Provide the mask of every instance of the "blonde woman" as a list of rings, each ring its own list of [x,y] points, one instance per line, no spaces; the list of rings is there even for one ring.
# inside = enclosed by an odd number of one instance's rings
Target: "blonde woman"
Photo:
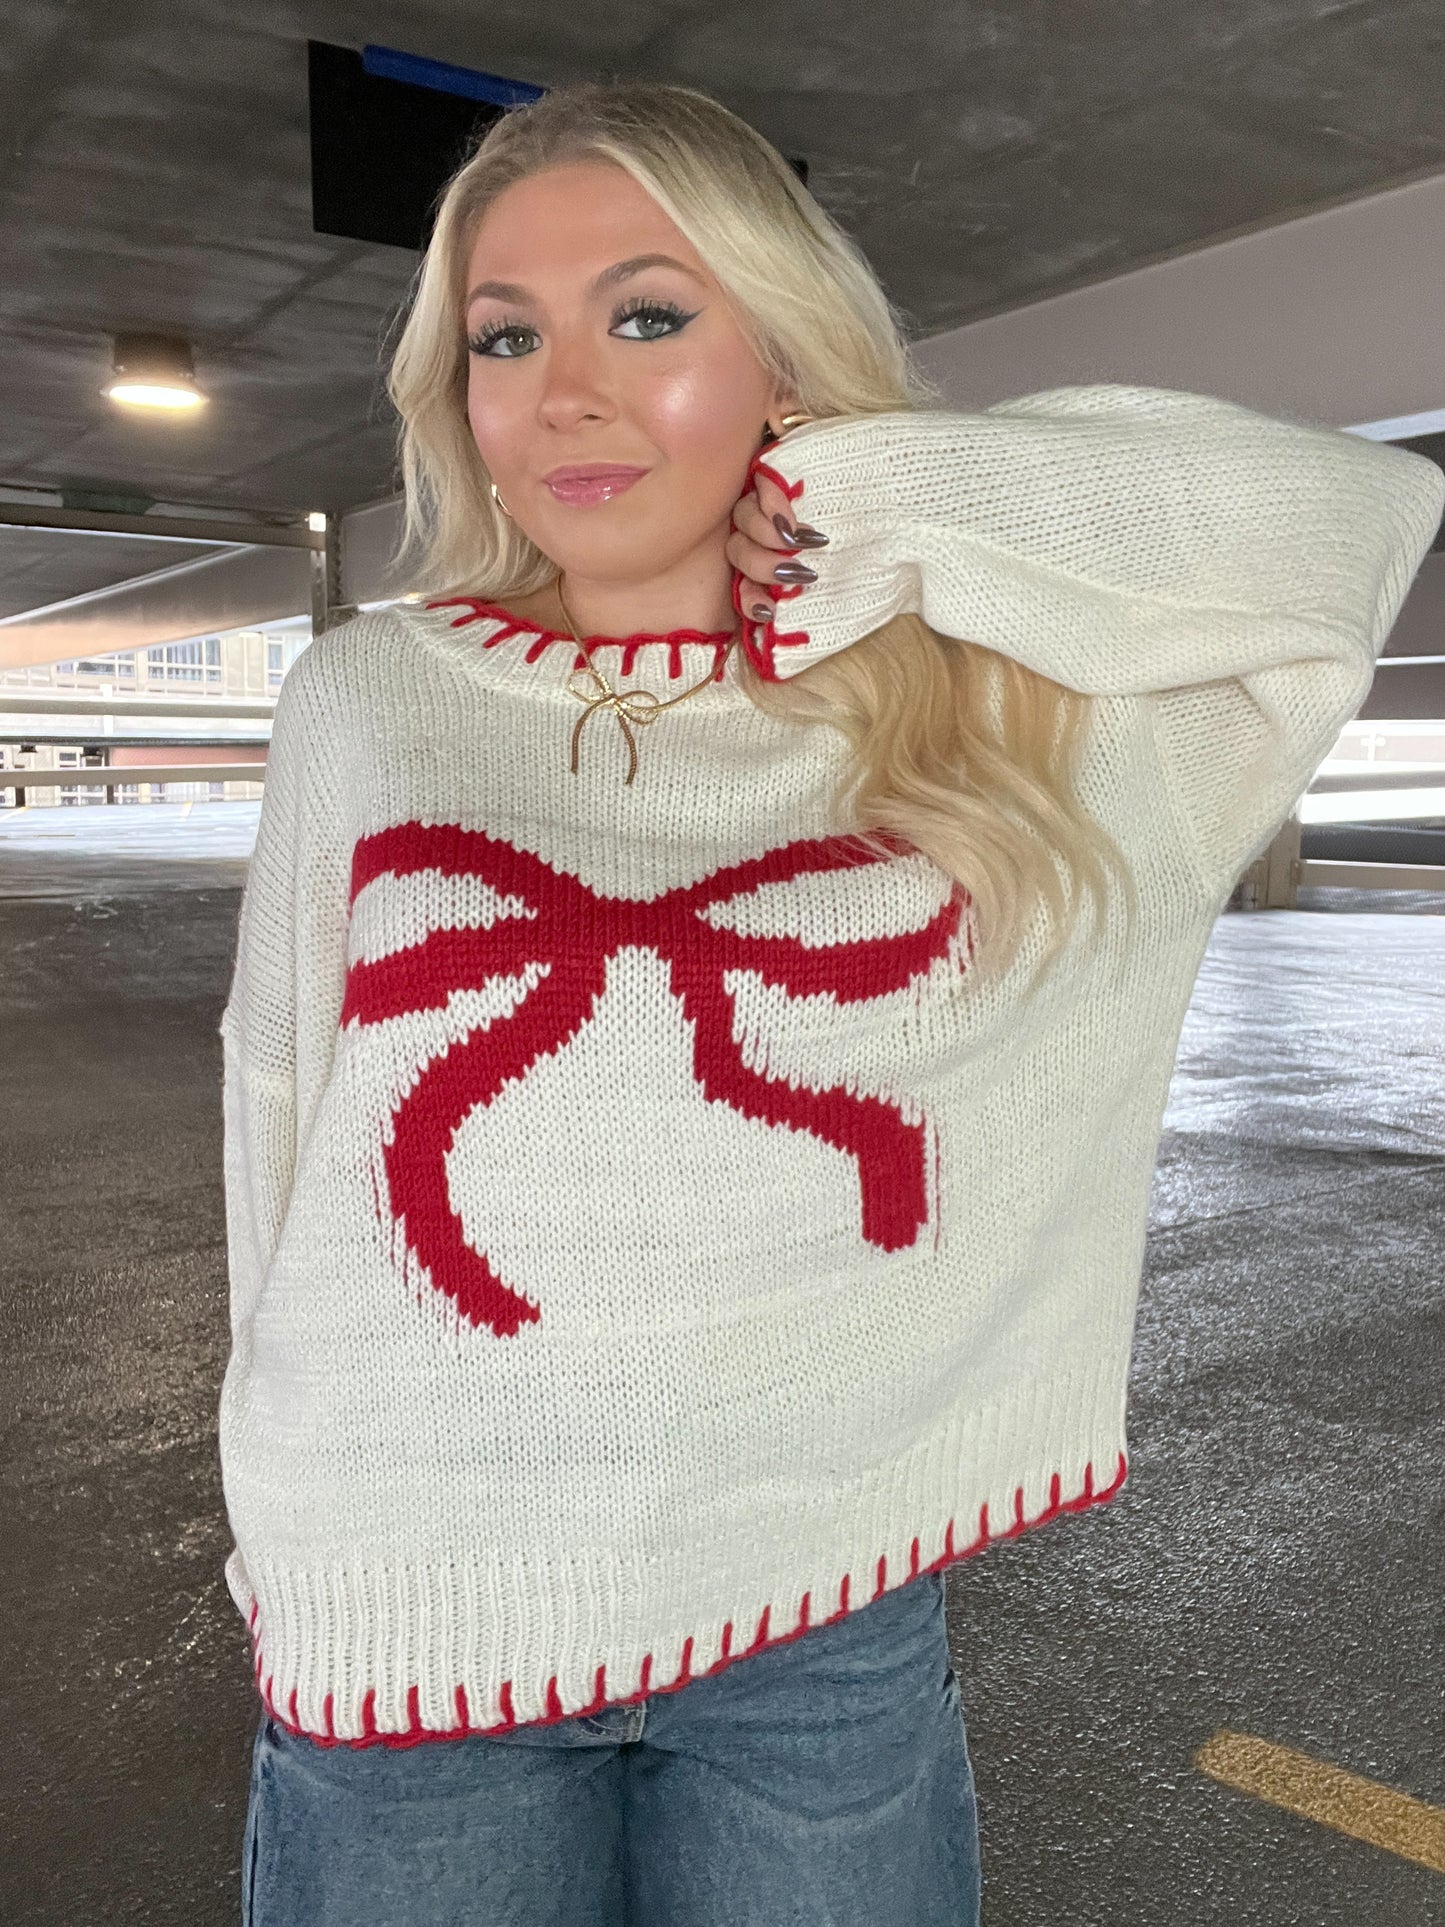
[[[448,187],[392,368],[403,441],[414,594],[317,639],[284,683],[223,1033],[233,1348],[220,1415],[234,1598],[250,1625],[260,1702],[245,1850],[245,1918],[256,1927],[883,1927],[976,1923],[980,1881],[973,1782],[943,1621],[942,1572],[992,1541],[1110,1498],[1126,1476],[1124,1391],[1152,1167],[1179,1027],[1212,922],[1352,713],[1442,510],[1442,476],[1419,457],[1197,395],[1108,385],[1067,388],[967,414],[938,407],[867,264],[768,143],[711,98],[679,86],[564,87],[502,118]]]

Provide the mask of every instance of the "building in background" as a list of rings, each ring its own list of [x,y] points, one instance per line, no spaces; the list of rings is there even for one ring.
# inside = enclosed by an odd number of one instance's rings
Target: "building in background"
[[[129,652],[0,670],[0,770],[135,767],[264,762],[269,720],[227,716],[227,705],[273,702],[288,668],[310,639],[310,619],[159,644]],[[256,781],[126,782],[123,777],[113,785],[36,786],[30,789],[0,788],[0,807],[66,805],[256,799],[262,790]],[[6,694],[22,693],[30,700],[49,689],[64,699],[54,712],[6,710]],[[166,712],[183,702],[189,707],[199,701],[216,703],[215,719]],[[98,706],[93,713],[75,707],[77,695],[93,696]]]

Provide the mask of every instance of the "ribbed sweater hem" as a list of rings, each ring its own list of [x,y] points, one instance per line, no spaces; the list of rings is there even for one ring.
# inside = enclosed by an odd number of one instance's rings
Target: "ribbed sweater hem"
[[[529,1558],[478,1550],[445,1565],[403,1558],[306,1565],[238,1548],[226,1567],[232,1595],[251,1628],[255,1684],[266,1712],[284,1728],[324,1744],[407,1746],[544,1724],[669,1692],[841,1617],[903,1584],[1053,1519],[1109,1501],[1125,1480],[1124,1371],[1113,1359],[1089,1373],[1022,1387],[989,1410],[953,1414],[902,1456],[809,1503],[773,1542],[790,1550],[772,1562],[755,1541],[700,1534],[669,1552],[550,1548]],[[712,1623],[677,1636],[656,1609],[672,1568],[686,1561],[689,1594],[735,1603]]]

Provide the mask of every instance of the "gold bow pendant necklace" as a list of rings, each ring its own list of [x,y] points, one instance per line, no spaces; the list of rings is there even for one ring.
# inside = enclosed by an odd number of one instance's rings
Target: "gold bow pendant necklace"
[[[587,645],[582,639],[564,599],[559,576],[556,580],[557,595],[568,627],[584,658],[586,667],[573,669],[567,685],[569,691],[585,705],[572,732],[570,769],[577,775],[580,738],[584,725],[597,711],[609,708],[618,720],[629,751],[629,767],[624,783],[632,785],[639,760],[634,729],[652,723],[666,710],[697,694],[718,678],[739,639],[736,631],[705,678],[667,700],[644,688],[616,689],[593,660]],[[580,676],[591,677],[591,688],[577,688],[576,679]]]

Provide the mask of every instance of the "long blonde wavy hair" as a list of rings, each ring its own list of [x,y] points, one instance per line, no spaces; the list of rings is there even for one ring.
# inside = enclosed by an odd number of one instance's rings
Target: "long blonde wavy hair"
[[[500,603],[539,591],[558,575],[557,564],[496,508],[466,413],[465,275],[473,239],[488,205],[506,186],[563,162],[605,160],[626,169],[658,201],[717,279],[763,365],[813,419],[940,406],[939,392],[914,361],[898,314],[859,248],[820,207],[779,151],[711,96],[680,85],[613,79],[564,84],[498,118],[444,190],[392,359],[388,388],[398,413],[407,520],[394,568],[419,593],[467,592]],[[783,682],[767,683],[738,652],[739,685],[762,711],[788,722],[832,725],[854,751],[833,800],[837,823],[880,850],[879,831],[905,838],[971,893],[981,935],[971,974],[1002,975],[1044,911],[1031,991],[1062,952],[1087,893],[1097,914],[1092,935],[1101,936],[1110,868],[1119,872],[1131,920],[1137,897],[1123,854],[1077,800],[1073,780],[1093,700],[970,640],[944,636],[908,613]]]

